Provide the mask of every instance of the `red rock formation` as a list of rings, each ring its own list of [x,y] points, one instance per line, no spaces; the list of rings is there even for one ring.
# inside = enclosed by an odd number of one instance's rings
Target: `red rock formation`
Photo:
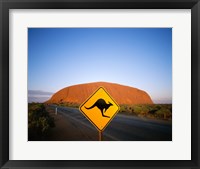
[[[117,84],[113,83],[103,82],[95,82],[93,83],[89,83],[76,85],[67,87],[62,89],[53,95],[50,100],[47,101],[47,103],[68,103],[81,104],[95,91],[101,86],[105,88],[107,91],[113,98],[118,104],[153,104],[153,103],[149,95],[144,91],[131,87]]]

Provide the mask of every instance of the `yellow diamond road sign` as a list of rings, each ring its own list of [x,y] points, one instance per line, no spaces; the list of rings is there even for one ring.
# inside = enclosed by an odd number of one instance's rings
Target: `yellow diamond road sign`
[[[80,110],[84,115],[99,131],[103,131],[111,121],[117,113],[118,112],[120,108],[119,106],[114,100],[103,87],[100,87],[79,107]]]

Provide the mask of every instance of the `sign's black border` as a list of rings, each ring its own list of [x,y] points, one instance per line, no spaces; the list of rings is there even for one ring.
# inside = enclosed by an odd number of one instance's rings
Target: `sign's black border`
[[[200,91],[198,87],[200,84],[200,79],[199,75],[200,71],[200,62],[199,55],[200,45],[199,41],[200,37],[200,4],[199,0],[0,0],[0,82],[1,80],[0,87],[0,167],[4,169],[10,168],[15,169],[24,168],[22,169],[39,168],[43,169],[50,168],[71,168],[76,169],[80,168],[84,169],[93,168],[99,169],[106,168],[117,168],[121,169],[126,168],[136,168],[143,169],[150,168],[173,169],[177,168],[184,169],[200,169],[200,122],[199,107],[198,103],[200,95]],[[107,161],[97,160],[93,161],[87,160],[78,160],[72,161],[68,160],[64,161],[57,161],[51,160],[47,161],[21,160],[22,161],[14,160],[9,160],[9,9],[191,9],[192,16],[191,17],[191,35],[192,49],[191,53],[192,65],[191,75],[192,79],[191,84],[191,91],[192,97],[191,101],[192,107],[191,135],[192,133],[191,142],[192,140],[191,148],[192,152],[191,160],[153,160],[155,161],[147,160],[127,160],[123,161],[119,160],[115,161],[105,160]],[[126,153],[129,153],[128,149]]]

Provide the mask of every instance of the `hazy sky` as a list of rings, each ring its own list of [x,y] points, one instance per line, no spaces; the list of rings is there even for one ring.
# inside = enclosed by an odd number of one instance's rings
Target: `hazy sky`
[[[134,87],[144,90],[150,95],[154,102],[170,103],[172,98],[172,28],[86,28],[28,28],[28,89],[33,90],[51,92],[55,92],[65,87],[77,84],[100,81],[117,83]]]

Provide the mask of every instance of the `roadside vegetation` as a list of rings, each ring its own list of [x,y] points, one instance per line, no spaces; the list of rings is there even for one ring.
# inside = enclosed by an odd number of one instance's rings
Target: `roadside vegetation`
[[[120,105],[120,109],[119,113],[127,114],[128,115],[132,115],[140,117],[144,117],[154,119],[168,120],[171,121],[172,119],[172,104],[143,104],[133,105],[129,105],[123,104],[125,105]],[[80,105],[73,103],[69,103],[61,102],[56,104],[58,106],[68,107],[79,108]]]
[[[55,127],[54,118],[52,118],[46,110],[44,104],[38,103],[29,103],[28,106],[28,140],[31,141],[36,141],[45,140],[45,139],[49,134],[51,128],[54,127]]]
[[[59,103],[55,103],[57,104],[53,103],[58,106],[68,107],[79,108],[80,105],[72,102],[61,102]]]
[[[121,113],[133,115],[140,117],[145,117],[153,119],[171,120],[172,120],[172,104],[143,104],[139,105],[120,105],[120,110],[119,112]]]

